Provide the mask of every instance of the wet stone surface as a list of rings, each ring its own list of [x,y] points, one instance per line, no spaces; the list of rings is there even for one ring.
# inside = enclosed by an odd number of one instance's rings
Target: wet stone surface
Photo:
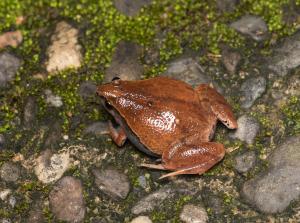
[[[182,212],[180,214],[180,218],[183,222],[188,223],[204,223],[208,222],[208,215],[206,211],[202,206],[198,206],[189,204],[185,205],[184,205]]]
[[[21,172],[20,167],[18,165],[11,162],[7,162],[3,164],[0,169],[0,173],[1,179],[7,182],[15,182],[19,179]]]
[[[300,156],[300,136],[296,135],[289,138],[276,148],[272,155],[268,158],[269,166],[268,170],[248,181],[246,181],[242,188],[242,193],[251,205],[255,205],[259,210],[265,213],[276,213],[281,212],[286,209],[291,202],[292,201],[299,198],[300,192],[298,188],[300,187],[300,162],[299,164]]]
[[[110,83],[113,78],[118,77],[123,80],[136,80],[141,79],[141,77],[144,71],[144,69],[142,65],[139,60],[139,58],[141,55],[141,50],[142,50],[140,46],[132,42],[124,41],[120,41],[117,46],[113,55],[112,60],[110,67],[106,70],[104,78],[103,83],[108,83],[109,81]]]
[[[255,165],[256,157],[255,152],[253,151],[249,151],[235,157],[235,161],[234,168],[240,173],[244,173],[250,170]]]
[[[255,138],[259,131],[260,127],[258,121],[254,118],[250,116],[246,115],[242,115],[244,116],[239,117],[237,121],[238,125],[238,129],[233,133],[229,135],[230,137],[234,139],[238,139],[247,143],[247,144],[251,144],[253,143]]]
[[[129,192],[130,188],[130,184],[127,176],[117,170],[112,168],[107,168],[109,169],[102,170],[98,169],[94,169],[92,172],[95,177],[95,183],[100,191],[101,191],[109,196],[114,199],[125,199],[127,196]]]
[[[83,195],[83,190],[82,186],[81,181],[73,177],[67,176],[57,182],[52,190],[49,195],[49,201],[51,210],[57,219],[68,222],[81,222],[84,218],[86,210]]]
[[[244,108],[249,108],[254,104],[255,100],[262,96],[262,95],[266,90],[266,84],[267,86],[266,80],[264,77],[260,76],[261,77],[253,77],[248,79],[242,84],[241,89],[241,106]]]
[[[9,82],[13,80],[15,76],[17,71],[21,65],[21,60],[15,56],[11,54],[6,52],[2,52],[1,54],[0,52],[0,89],[1,87],[5,87],[7,86]]]
[[[260,41],[265,40],[268,34],[268,29],[267,25],[263,19],[259,17],[251,15],[247,15],[245,16],[244,16],[237,21],[233,22],[230,26],[239,32],[243,34],[247,35],[256,41]]]

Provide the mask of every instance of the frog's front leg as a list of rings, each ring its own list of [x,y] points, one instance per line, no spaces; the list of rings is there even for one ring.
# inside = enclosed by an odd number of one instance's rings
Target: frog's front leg
[[[196,140],[192,140],[187,139],[182,142],[178,143],[172,145],[169,150],[165,151],[162,155],[162,163],[157,165],[149,164],[144,164],[141,166],[157,169],[172,170],[175,171],[165,175],[164,174],[161,178],[183,174],[201,174],[205,172],[217,163],[223,158],[225,154],[225,150],[223,145],[219,143],[211,142],[202,142],[196,141],[197,137],[191,137]]]
[[[109,133],[112,139],[117,145],[121,147],[125,142],[127,138],[125,131],[122,127],[123,126],[114,127],[111,121],[108,121],[108,125]]]

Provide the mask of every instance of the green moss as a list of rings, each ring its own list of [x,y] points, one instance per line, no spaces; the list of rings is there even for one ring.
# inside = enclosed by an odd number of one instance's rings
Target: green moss
[[[282,111],[285,116],[285,123],[286,129],[290,132],[288,133],[293,135],[299,133],[300,133],[300,97],[292,96],[288,101],[286,105],[282,108]]]

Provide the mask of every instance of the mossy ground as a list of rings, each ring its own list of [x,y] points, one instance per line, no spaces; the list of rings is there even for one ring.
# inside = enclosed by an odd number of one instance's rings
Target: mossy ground
[[[249,58],[253,55],[264,55],[269,54],[271,46],[281,38],[293,33],[298,25],[299,20],[292,17],[294,11],[299,9],[300,1],[286,0],[241,0],[233,12],[224,13],[217,9],[216,1],[170,0],[161,1],[154,0],[152,4],[142,9],[136,17],[128,17],[117,11],[111,0],[68,0],[64,1],[48,0],[1,0],[0,5],[0,32],[8,31],[17,29],[22,31],[24,40],[19,47],[3,49],[13,53],[23,60],[23,64],[10,88],[0,92],[0,133],[8,134],[11,145],[7,146],[17,152],[21,150],[25,157],[37,153],[42,146],[43,133],[37,127],[30,131],[19,129],[25,100],[29,96],[33,96],[38,102],[38,123],[48,123],[50,111],[44,100],[44,89],[51,89],[53,93],[61,96],[64,104],[59,111],[60,123],[65,133],[75,140],[81,136],[81,127],[71,132],[70,124],[73,117],[78,116],[85,123],[105,119],[106,115],[101,113],[96,106],[88,100],[84,102],[78,95],[79,84],[89,79],[100,84],[105,70],[110,64],[113,51],[120,40],[129,40],[140,44],[145,50],[154,49],[159,51],[159,62],[152,65],[145,65],[145,77],[155,76],[165,70],[167,62],[183,53],[187,49],[192,49],[200,54],[199,63],[213,63],[220,66],[218,57],[221,51],[221,46],[225,44],[240,51],[244,58]],[[84,59],[82,67],[77,70],[67,70],[53,76],[49,75],[44,79],[35,79],[35,74],[46,73],[43,64],[46,58],[45,50],[49,43],[50,36],[56,23],[62,20],[67,20],[80,29],[80,42],[84,49]],[[257,44],[229,28],[228,24],[246,14],[252,14],[260,16],[267,22],[271,37],[263,43]],[[281,109],[284,121],[284,126],[289,129],[288,134],[292,135],[300,132],[300,118],[299,97],[292,97],[288,103]],[[131,160],[132,164],[141,159],[140,154],[135,152],[127,152],[126,159],[120,158],[111,161],[121,168],[126,165],[132,184],[137,187],[137,177],[142,173],[140,169],[134,165],[128,165],[127,161]],[[265,138],[275,129],[270,128],[269,118],[258,111],[254,111],[252,115],[258,118],[262,125],[262,132],[255,145],[261,153],[265,152],[263,146],[266,142]],[[24,196],[23,201],[11,212],[0,209],[0,217],[8,217],[18,214],[25,216],[30,207]],[[212,177],[232,168],[232,162],[233,152],[224,162],[207,173],[204,177]],[[34,179],[18,189],[23,192],[41,190],[39,185]],[[153,212],[151,216],[155,222],[163,221],[170,218],[170,214],[161,212]],[[233,145],[223,139],[225,129],[220,129],[216,137],[229,146],[243,148],[243,144]],[[10,151],[0,151],[0,164],[13,157],[14,153]],[[129,197],[120,209],[120,213],[129,213],[129,209],[125,206],[131,204],[136,200]],[[234,198],[224,193],[224,201],[227,206],[235,207]],[[175,204],[174,208],[179,210],[182,205],[192,198],[181,197]],[[16,20],[20,15],[25,17],[25,23],[17,25]],[[51,221],[53,217],[46,207],[44,211]],[[80,177],[80,171],[73,169],[70,173]],[[157,183],[149,182],[150,188],[160,187]],[[114,204],[103,205],[103,213]],[[228,83],[236,82],[239,78],[234,75]],[[234,104],[235,112],[240,112],[239,104]],[[234,213],[228,213],[228,219],[235,219]],[[171,221],[178,222],[178,213]],[[232,96],[233,102],[238,101]]]

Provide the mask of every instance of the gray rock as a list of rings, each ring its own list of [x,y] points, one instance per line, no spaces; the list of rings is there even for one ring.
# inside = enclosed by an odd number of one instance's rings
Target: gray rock
[[[249,171],[255,164],[256,158],[255,152],[254,151],[250,151],[235,157],[235,161],[234,168],[240,173],[245,173]]]
[[[112,168],[108,168],[103,170],[97,169],[92,170],[93,174],[95,177],[95,183],[99,189],[99,190],[108,195],[112,198],[115,199],[125,199],[129,193],[130,187],[129,181],[127,176],[119,171]]]
[[[79,222],[83,221],[85,214],[86,210],[83,195],[83,190],[82,186],[81,181],[75,178],[70,176],[66,176],[59,180],[56,184],[52,190],[49,195],[49,201],[51,210],[57,219],[64,221],[71,222]]]
[[[185,204],[182,211],[180,214],[180,218],[183,222],[188,223],[204,223],[208,221],[208,215],[206,211],[202,206],[198,206],[190,204]]]
[[[200,84],[207,83],[207,84],[212,83],[215,88],[219,91],[220,91],[219,87],[216,85],[208,75],[206,75],[203,69],[197,62],[194,58],[189,57],[187,58],[183,57],[175,60],[169,64],[167,70],[160,76],[165,76],[180,80],[185,82],[195,87],[196,86]]]
[[[241,59],[241,55],[238,52],[230,50],[226,48],[222,52],[222,62],[225,67],[230,74],[234,74],[236,71],[238,65]]]
[[[62,130],[61,126],[59,122],[50,123],[53,125],[51,125],[47,134],[47,136],[45,140],[44,147],[46,149],[56,148],[58,144],[62,137]]]
[[[119,11],[124,14],[128,16],[133,16],[137,15],[142,7],[145,6],[149,5],[152,1],[153,0],[114,0],[114,4],[118,11]]]
[[[25,105],[23,115],[23,121],[24,127],[28,129],[32,127],[33,127],[34,124],[36,120],[36,116],[38,109],[35,99],[32,97],[28,97],[26,102]]]
[[[16,57],[13,55],[6,52],[2,52],[1,54],[0,52],[0,87],[6,87],[10,81],[12,81],[15,77],[17,71],[21,65],[21,60]]]
[[[246,15],[242,17],[242,18],[235,22],[231,23],[231,27],[241,33],[250,36],[253,40],[258,41],[260,41],[265,40],[268,34],[268,29],[267,25],[264,20],[260,17],[255,16],[251,15]]]
[[[213,212],[214,213],[218,215],[223,214],[225,212],[225,208],[224,203],[222,199],[216,196],[212,195],[210,195],[207,199],[207,201],[208,205],[207,205]]]
[[[217,0],[217,5],[218,9],[222,11],[223,12],[233,12],[236,7],[237,3],[238,5],[238,0]]]
[[[81,51],[81,47],[78,42],[78,35],[79,31],[66,22],[61,20],[56,26],[54,34],[51,37],[51,44],[47,50],[48,59],[45,64],[46,66],[46,70],[51,73],[55,73],[55,72],[63,70],[67,68],[77,68],[81,66],[82,56]]]
[[[291,70],[299,66],[300,64],[300,32],[298,32],[292,36],[285,39],[282,45],[274,49],[273,55],[268,59],[268,68],[277,73],[278,75],[283,76],[287,75]]]
[[[252,144],[254,141],[254,139],[259,131],[260,127],[259,124],[255,118],[246,115],[242,115],[244,116],[239,117],[237,121],[238,125],[238,129],[233,133],[229,135],[230,137],[234,139],[236,138],[242,141],[244,141],[248,144]]]
[[[255,100],[262,96],[263,94],[266,90],[266,80],[264,77],[260,76],[258,77],[253,77],[248,79],[242,84],[241,89],[241,106],[244,108],[249,108],[254,104]]]
[[[139,216],[137,217],[133,219],[132,219],[130,223],[152,223],[151,219],[147,216]]]
[[[62,98],[60,96],[56,95],[54,95],[52,91],[50,89],[46,89],[45,92],[46,99],[45,97],[45,99],[46,103],[50,105],[50,106],[57,107],[57,108],[62,106],[63,105]]]
[[[147,186],[147,181],[144,175],[142,175],[138,177],[138,181],[139,185],[143,188],[146,188]]]
[[[5,136],[2,134],[0,134],[0,150],[4,148],[5,140]]]
[[[94,83],[90,81],[85,81],[87,82],[84,82],[80,85],[79,90],[79,95],[84,99],[96,96],[97,85]]]
[[[14,208],[17,202],[15,196],[11,195],[9,198],[8,202],[11,207]]]
[[[134,43],[126,41],[120,41],[118,44],[116,49],[113,55],[112,60],[110,67],[106,70],[103,82],[106,83],[111,82],[112,78],[118,77],[123,80],[134,80],[141,79],[141,77],[144,71],[143,65],[139,62],[139,58],[141,53],[141,47],[138,45]]]
[[[250,180],[246,181],[242,188],[242,192],[247,201],[258,208],[261,211],[265,213],[276,213],[281,212],[288,207],[291,201],[299,198],[300,192],[300,152],[300,135],[296,135],[291,137],[284,141],[281,145],[277,147],[268,159],[269,163],[269,167],[267,171],[257,176]]]
[[[43,213],[43,210],[38,207],[35,207],[35,208],[29,211],[29,215],[27,221],[27,222],[34,223],[42,223],[46,222],[46,220]]]
[[[92,134],[96,136],[100,136],[106,134],[110,133],[109,132],[108,127],[108,123],[103,121],[98,121],[100,122],[95,122],[87,126],[83,131],[84,134]]]
[[[299,73],[296,74],[290,77],[288,82],[286,91],[284,93],[289,95],[296,96],[300,96],[300,77]]]
[[[20,167],[17,165],[11,162],[7,162],[3,164],[0,169],[0,173],[1,179],[7,182],[14,182],[18,180],[20,176],[21,172]]]

